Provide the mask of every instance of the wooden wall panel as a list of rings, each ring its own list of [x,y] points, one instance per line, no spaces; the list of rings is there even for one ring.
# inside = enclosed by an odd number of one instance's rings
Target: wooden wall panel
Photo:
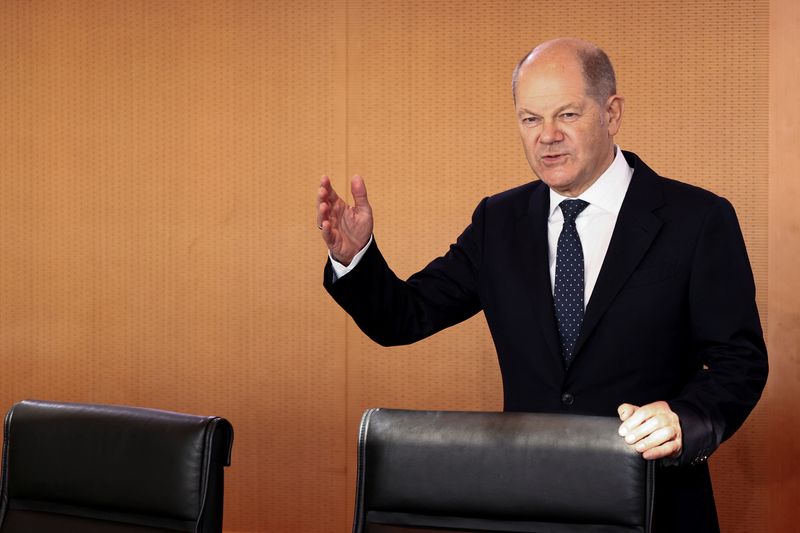
[[[510,91],[510,72],[521,55],[537,42],[561,35],[583,36],[606,48],[617,66],[620,92],[628,98],[619,144],[640,154],[656,171],[727,195],[737,208],[750,251],[764,320],[769,309],[771,357],[788,376],[797,375],[785,331],[795,330],[791,290],[779,300],[784,280],[793,276],[789,253],[773,255],[773,241],[794,222],[767,209],[785,198],[768,187],[789,187],[792,122],[782,125],[785,151],[769,157],[769,108],[775,121],[794,102],[791,83],[768,70],[770,49],[789,56],[796,47],[796,19],[774,17],[770,42],[769,7],[791,5],[781,0],[643,2],[567,0],[556,6],[540,2],[355,0],[179,1],[8,0],[0,4],[0,265],[0,409],[26,397],[133,404],[227,416],[235,425],[234,465],[227,475],[226,532],[324,532],[349,530],[355,470],[355,440],[361,411],[373,406],[494,410],[501,409],[500,379],[493,347],[481,315],[414,346],[386,349],[374,345],[338,310],[320,287],[325,250],[313,225],[313,196],[319,175],[328,172],[343,193],[350,174],[364,174],[376,215],[376,239],[398,274],[407,276],[444,251],[465,226],[480,198],[532,179],[517,136]],[[781,483],[763,435],[773,431],[794,381],[779,380],[747,425],[711,460],[724,532],[780,530],[761,527],[784,509],[772,496]],[[796,433],[782,436],[784,445],[797,447]]]
[[[768,295],[769,323],[767,340],[770,350],[770,382],[759,410],[765,414],[767,425],[761,443],[769,449],[770,459],[760,474],[756,490],[767,494],[765,531],[792,531],[797,529],[796,511],[800,506],[800,384],[800,266],[800,158],[800,110],[796,104],[800,95],[796,74],[800,69],[800,57],[797,52],[800,47],[800,3],[793,0],[775,0],[771,2],[770,25],[770,103],[769,214]]]
[[[322,246],[313,222],[314,182],[323,171],[342,173],[344,153],[345,11],[340,2],[261,2],[63,1],[7,1],[0,4],[0,117],[0,176],[3,192],[0,202],[0,356],[4,362],[0,402],[5,407],[24,397],[133,404],[229,417],[236,431],[233,462],[226,479],[226,529],[230,531],[329,531],[331,523],[343,524],[350,491],[346,490],[344,319],[321,289]]]

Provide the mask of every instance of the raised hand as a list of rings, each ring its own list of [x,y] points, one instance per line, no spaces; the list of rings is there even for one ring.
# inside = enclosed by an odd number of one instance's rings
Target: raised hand
[[[336,193],[331,184],[328,176],[322,176],[317,196],[317,225],[320,229],[322,237],[332,255],[336,260],[344,265],[348,265],[356,254],[368,243],[373,231],[373,218],[372,209],[368,201],[366,189],[363,179],[359,176],[354,176],[351,180],[351,190],[355,204],[351,207]]]

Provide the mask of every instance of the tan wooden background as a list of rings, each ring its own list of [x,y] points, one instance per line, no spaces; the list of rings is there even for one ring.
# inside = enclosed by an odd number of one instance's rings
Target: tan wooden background
[[[229,417],[235,428],[234,464],[227,473],[225,526],[228,532],[343,532],[349,530],[354,489],[355,441],[360,412],[372,406],[492,410],[502,408],[499,375],[489,335],[481,316],[411,347],[384,349],[371,344],[330,300],[321,287],[325,251],[314,224],[314,196],[320,174],[330,172],[341,191],[352,173],[364,174],[376,214],[376,238],[398,274],[408,275],[447,249],[482,197],[532,179],[515,130],[510,91],[510,73],[517,59],[537,42],[565,34],[597,41],[614,59],[627,107],[619,142],[663,174],[706,187],[730,198],[739,213],[757,280],[763,321],[768,326],[772,374],[766,397],[743,429],[711,460],[724,532],[787,531],[798,506],[798,407],[800,319],[798,176],[797,56],[800,15],[794,0],[689,1],[593,0],[537,1],[299,0],[2,0],[0,10],[0,411],[23,398],[131,404]]]

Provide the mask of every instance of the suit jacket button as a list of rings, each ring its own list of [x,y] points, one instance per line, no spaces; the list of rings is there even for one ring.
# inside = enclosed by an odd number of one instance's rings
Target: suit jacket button
[[[561,400],[564,405],[572,405],[574,402],[574,398],[572,394],[568,393],[563,393],[561,397]]]

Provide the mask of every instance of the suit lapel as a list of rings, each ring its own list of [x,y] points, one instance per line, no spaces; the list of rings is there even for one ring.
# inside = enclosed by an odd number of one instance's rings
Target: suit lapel
[[[536,322],[540,327],[544,338],[554,360],[563,372],[563,364],[560,343],[554,315],[552,292],[548,260],[549,253],[547,224],[549,209],[549,190],[545,185],[534,189],[529,207],[525,215],[518,219],[515,228],[514,242],[519,243],[519,253],[521,254],[525,271],[529,273],[532,284],[529,288],[531,295]]]
[[[660,230],[663,221],[652,212],[664,203],[658,176],[633,154],[625,153],[630,165],[634,167],[634,174],[622,205],[598,279],[587,306],[580,334],[575,347],[576,358],[580,357],[580,350],[616,296],[642,259]]]

